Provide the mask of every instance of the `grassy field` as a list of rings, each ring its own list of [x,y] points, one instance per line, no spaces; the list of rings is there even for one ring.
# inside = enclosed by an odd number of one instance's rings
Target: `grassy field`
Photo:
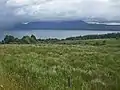
[[[113,39],[109,40],[110,39],[106,40],[105,41],[105,45],[95,45],[94,43],[98,42],[99,43],[103,42],[103,40],[94,40],[76,41],[78,42],[82,42],[80,45],[80,43],[75,45],[69,44],[52,44],[30,45],[0,45],[0,90],[120,90],[120,40]],[[81,44],[84,43],[86,44]]]

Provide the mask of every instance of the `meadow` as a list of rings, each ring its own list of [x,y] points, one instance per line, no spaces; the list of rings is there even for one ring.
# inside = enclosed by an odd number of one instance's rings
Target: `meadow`
[[[105,41],[103,40],[87,40],[69,41],[61,42],[54,44],[1,44],[0,47],[0,90],[120,90],[120,39],[105,39]],[[104,41],[104,44],[100,44],[98,43],[103,43]]]

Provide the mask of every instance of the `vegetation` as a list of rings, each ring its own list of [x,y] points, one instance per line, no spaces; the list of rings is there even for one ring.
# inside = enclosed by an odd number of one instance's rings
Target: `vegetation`
[[[49,38],[50,39],[35,39],[37,38],[33,35],[29,36],[24,36],[20,39],[16,38],[15,37],[10,35],[6,35],[4,39],[1,43],[4,44],[31,44],[46,43],[50,43],[54,44],[52,43],[66,44],[67,41],[71,41],[72,40],[76,41],[76,40],[80,41],[81,40],[96,39],[107,39],[114,38],[119,39],[120,37],[120,33],[109,33],[109,34],[95,35],[87,35],[83,36],[71,37],[65,39],[59,40],[61,39],[55,39],[57,38],[53,39]],[[61,42],[65,42],[66,43],[61,43]],[[80,43],[75,43],[78,44]],[[72,42],[71,44],[73,44]],[[97,42],[96,44],[98,44]]]
[[[0,90],[120,90],[120,39],[118,39],[112,38],[114,39],[110,39],[82,40],[64,40],[60,41],[55,44],[33,44],[34,45],[28,44],[21,45],[15,44],[8,44],[10,45],[2,44],[0,46]],[[34,36],[30,37],[26,36],[21,39],[16,39],[16,43],[18,41],[21,43],[23,39],[24,43],[31,43],[32,40],[35,43],[39,41],[37,40],[36,41]],[[13,40],[13,37],[9,37],[12,39],[4,39],[4,42],[11,41]],[[67,42],[64,46],[63,43]],[[100,45],[103,44],[105,45]]]
[[[78,40],[82,39],[82,40],[95,39],[102,39],[115,38],[120,38],[120,33],[109,33],[107,34],[94,35],[90,35],[80,36],[74,37],[66,38],[66,40]]]

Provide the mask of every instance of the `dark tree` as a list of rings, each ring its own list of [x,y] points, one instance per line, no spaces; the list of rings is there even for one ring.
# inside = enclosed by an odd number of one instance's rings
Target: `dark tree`
[[[37,41],[36,37],[33,35],[31,35],[31,38],[35,40],[36,41]]]
[[[31,35],[31,43],[35,44],[36,42],[37,44],[37,40],[35,36],[33,35]]]
[[[3,42],[7,44],[8,44],[15,41],[15,38],[14,37],[10,35],[6,35]]]

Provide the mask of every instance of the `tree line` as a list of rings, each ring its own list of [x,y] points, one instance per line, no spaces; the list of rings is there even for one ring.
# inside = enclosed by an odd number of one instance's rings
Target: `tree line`
[[[119,39],[120,37],[120,33],[110,33],[108,34],[94,35],[87,35],[83,36],[71,37],[64,39],[56,39],[58,38],[51,39],[53,38],[45,39],[37,39],[36,36],[33,35],[29,36],[24,36],[20,39],[15,37],[11,35],[6,35],[4,39],[4,41],[3,39],[0,43],[3,44],[30,44],[45,43],[55,43],[60,41],[71,40],[81,40],[96,39],[103,39],[114,38]]]
[[[109,33],[107,34],[100,34],[96,35],[98,34],[94,35],[87,35],[83,36],[71,37],[65,39],[67,40],[81,40],[94,39],[102,39],[115,38],[117,39],[120,38],[120,33]]]

